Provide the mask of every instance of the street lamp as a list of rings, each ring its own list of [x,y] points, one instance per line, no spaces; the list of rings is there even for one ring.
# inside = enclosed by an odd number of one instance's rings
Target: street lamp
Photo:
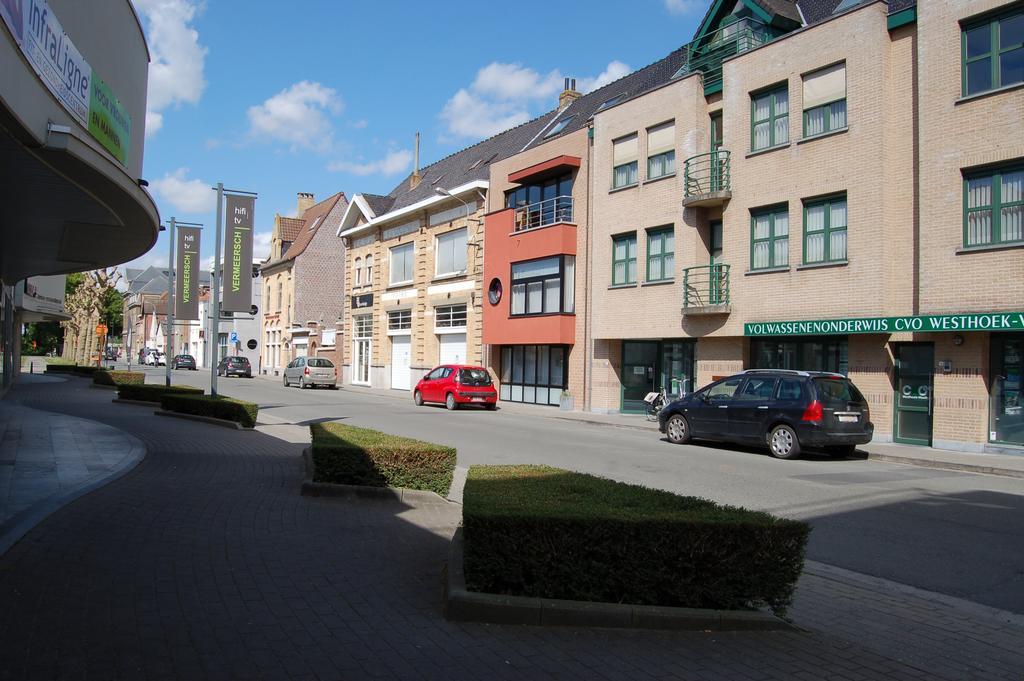
[[[467,211],[466,216],[467,222],[470,218],[471,209],[469,204],[443,187],[436,187],[434,192],[439,195],[454,199],[460,202],[465,206]]]

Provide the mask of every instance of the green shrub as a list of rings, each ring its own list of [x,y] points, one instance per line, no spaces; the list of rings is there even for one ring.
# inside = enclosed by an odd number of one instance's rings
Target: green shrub
[[[202,395],[204,389],[185,386],[176,386],[121,384],[118,388],[118,397],[122,399],[159,403],[164,395],[171,394]]]
[[[71,373],[76,369],[76,365],[67,363],[65,362],[55,364],[51,362],[48,362],[46,368],[46,373]]]
[[[376,486],[404,487],[410,489],[432,491],[442,496],[448,495],[456,462],[456,452],[454,448],[338,423],[324,423],[311,425],[314,482]]]
[[[72,371],[76,374],[84,376],[91,376],[96,373],[99,369],[99,367],[93,366],[75,366]]]
[[[786,611],[802,568],[809,529],[808,524],[712,502],[543,466],[471,466],[463,495],[466,585],[470,590],[521,596],[697,608],[747,609],[768,605],[780,616]]]
[[[93,383],[97,385],[115,386],[131,384],[132,385],[142,385],[145,381],[145,374],[140,372],[135,372],[111,370],[98,370],[93,375]]]
[[[198,395],[165,394],[160,401],[163,409],[180,413],[203,416],[233,421],[249,428],[256,426],[258,411],[258,404],[220,396]]]

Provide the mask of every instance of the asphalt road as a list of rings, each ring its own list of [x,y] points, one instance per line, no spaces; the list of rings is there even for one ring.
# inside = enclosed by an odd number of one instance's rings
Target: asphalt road
[[[263,430],[291,439],[310,421],[343,419],[354,424],[456,446],[460,465],[495,463],[542,463],[807,520],[813,525],[807,558],[870,575],[1023,614],[1024,608],[1024,480],[929,469],[856,459],[836,460],[823,457],[781,462],[761,452],[710,445],[674,446],[652,432],[546,418],[557,413],[544,408],[449,411],[436,407],[415,408],[408,393],[370,394],[366,392],[286,389],[277,380],[220,378],[219,393],[260,403],[262,420],[281,424]],[[174,371],[174,382],[209,388],[208,372]],[[148,370],[150,383],[159,381],[162,370]]]

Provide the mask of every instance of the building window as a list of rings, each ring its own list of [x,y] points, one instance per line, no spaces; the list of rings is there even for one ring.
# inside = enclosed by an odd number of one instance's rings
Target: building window
[[[669,281],[674,278],[674,227],[670,226],[647,231],[647,248],[646,281]]]
[[[788,86],[785,84],[776,89],[753,95],[752,100],[751,127],[751,150],[755,151],[783,144],[789,142],[788,129]]]
[[[572,115],[565,118],[555,124],[549,132],[544,135],[545,139],[552,137],[560,133],[572,122],[576,115]]]
[[[962,91],[964,96],[971,95],[1024,82],[1024,9],[1019,7],[1014,10],[962,27]]]
[[[841,129],[847,126],[846,88],[846,64],[838,64],[807,75],[803,77],[803,137],[809,137]]]
[[[784,205],[751,212],[751,270],[767,269],[788,266],[788,238],[789,234],[788,211],[788,206]]]
[[[675,152],[674,148],[675,136],[675,122],[648,129],[647,133],[648,149],[647,176],[648,180],[675,174]]]
[[[463,228],[439,235],[436,239],[436,276],[441,276],[466,272],[467,240],[467,229]]]
[[[367,255],[365,259],[365,285],[372,286],[373,282],[372,277],[373,259],[373,255]]]
[[[277,303],[276,308],[278,312],[282,312],[283,296],[283,285],[280,279],[277,283]]]
[[[551,405],[559,405],[562,391],[567,387],[567,372],[565,366],[569,348],[555,345],[528,345],[524,346],[502,346],[501,351],[500,384],[500,400]]]
[[[964,181],[964,246],[994,245],[1024,241],[1024,166],[1017,166],[966,175]]]
[[[412,314],[410,309],[394,311],[388,313],[388,331],[397,331],[410,330],[412,322]]]
[[[478,203],[474,200],[467,202],[467,205],[460,204],[454,207],[429,215],[429,222],[430,226],[435,226],[441,224],[450,222],[462,218],[466,218],[471,214],[477,210]]]
[[[354,259],[354,286],[358,287],[361,285],[362,267],[362,259],[358,257]]]
[[[573,176],[569,173],[539,183],[520,186],[506,192],[506,207],[515,209],[515,231],[540,227],[559,222],[573,222]]]
[[[467,326],[467,304],[459,304],[461,305],[441,306],[435,308],[435,328],[440,329],[465,329]]]
[[[845,261],[847,257],[847,201],[845,195],[804,203],[804,262],[808,264],[826,262]]]
[[[759,338],[751,339],[750,346],[750,367],[756,369],[781,369],[836,372],[844,375],[848,374],[848,338],[843,336],[832,337],[772,338],[763,339]]]
[[[612,285],[622,285],[636,283],[636,233],[613,237],[613,260]]]
[[[624,138],[620,139],[613,142],[613,178],[612,189],[633,185],[638,182],[638,136],[634,134]]]
[[[372,338],[372,315],[368,314],[366,315],[357,315],[353,317],[353,322],[354,326],[353,335],[354,338]]]
[[[390,249],[390,277],[389,281],[390,285],[396,285],[408,283],[412,283],[414,275],[413,273],[414,259],[414,244],[411,242],[403,245],[396,246]]]
[[[542,259],[522,262],[512,264],[511,278],[512,282],[511,314],[515,316],[524,315],[574,313],[575,256],[556,256]]]

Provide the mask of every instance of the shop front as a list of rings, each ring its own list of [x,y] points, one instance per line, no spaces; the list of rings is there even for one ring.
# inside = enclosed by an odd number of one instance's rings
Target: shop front
[[[568,378],[566,367],[571,346],[557,345],[507,345],[501,347],[499,398],[504,401],[527,403],[559,406],[562,392],[568,388]]]
[[[995,444],[1024,447],[1024,396],[1022,396],[1022,382],[1024,374],[1024,333],[1009,333],[1005,334],[992,334],[990,344],[991,348],[990,371],[989,381],[991,388],[989,423],[989,441]]]
[[[667,340],[627,340],[622,342],[621,385],[621,403],[620,410],[624,413],[642,413],[645,409],[644,397],[651,392],[656,392],[664,388],[670,397],[684,395],[694,390],[696,341],[692,340]]]

